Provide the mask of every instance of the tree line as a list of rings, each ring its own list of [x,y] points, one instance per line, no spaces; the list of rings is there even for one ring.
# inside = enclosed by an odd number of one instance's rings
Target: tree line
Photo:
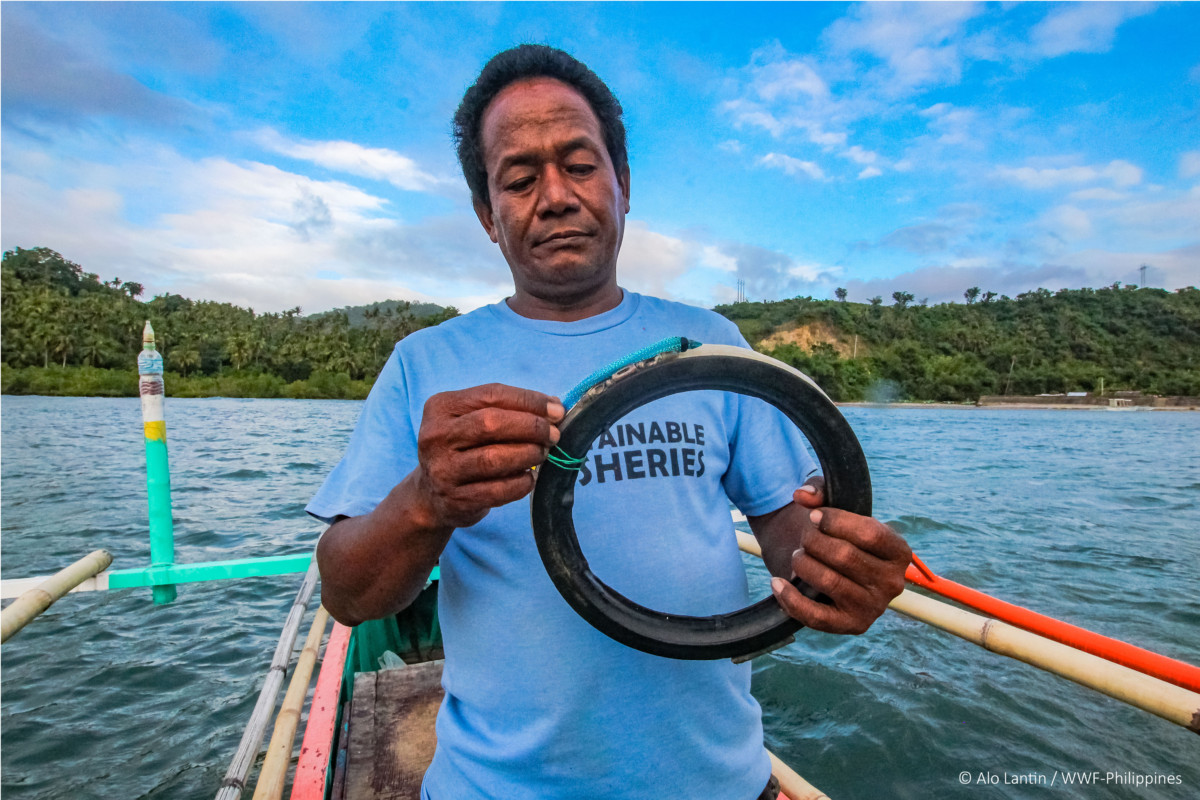
[[[753,346],[811,375],[836,401],[885,400],[972,401],[985,394],[1029,395],[1074,391],[1129,390],[1166,395],[1200,395],[1200,292],[1194,286],[1174,292],[1116,284],[1098,289],[1033,290],[1011,298],[970,286],[962,303],[929,304],[904,291],[894,292],[890,306],[877,296],[864,303],[847,302],[845,289],[835,291],[836,301],[806,297],[718,306],[715,310],[735,322]],[[116,278],[106,281],[45,247],[5,252],[2,264],[2,387],[4,393],[137,395],[136,362],[144,320],[151,319],[168,372],[167,391],[174,396],[364,397],[396,342],[413,332],[457,315],[458,311],[393,302],[303,317],[299,308],[264,315],[234,305],[165,294],[143,302],[141,284]],[[806,326],[820,333],[805,347],[771,336]]]
[[[261,313],[227,303],[194,300],[168,293],[143,302],[143,285],[118,278],[105,281],[47,247],[7,251],[3,254],[1,295],[4,392],[85,393],[136,395],[136,365],[144,322],[150,319],[168,372],[167,391],[173,395],[220,394],[235,396],[361,396],[367,390],[397,341],[414,331],[458,315],[455,309],[390,302],[302,317],[299,307],[279,313]],[[351,325],[350,313],[360,319]]]
[[[864,304],[847,302],[844,288],[836,291],[837,301],[799,297],[783,301],[724,305],[715,309],[737,323],[752,345],[778,331],[809,325],[826,332],[825,340],[807,349],[787,342],[759,345],[760,350],[794,366],[814,378],[834,399],[848,401],[890,399],[962,402],[984,395],[1031,395],[1077,391],[1113,391],[1124,390],[1163,395],[1200,395],[1200,292],[1194,286],[1174,291],[1116,284],[1098,289],[1032,290],[1012,298],[971,286],[964,293],[965,303],[929,304],[908,292],[896,291],[889,306],[877,295]]]

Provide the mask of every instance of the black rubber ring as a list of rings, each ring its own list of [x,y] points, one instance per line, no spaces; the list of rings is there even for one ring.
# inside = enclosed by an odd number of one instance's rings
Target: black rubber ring
[[[866,460],[856,436],[835,405],[814,383],[792,368],[747,350],[743,356],[730,347],[710,356],[703,347],[689,354],[664,357],[615,377],[600,393],[586,395],[570,412],[561,427],[560,449],[573,456],[584,456],[602,432],[634,409],[671,394],[697,390],[729,391],[766,400],[784,413],[805,434],[824,473],[826,504],[869,517],[872,506],[871,484]],[[575,611],[600,631],[623,644],[658,656],[693,660],[735,658],[763,651],[787,639],[803,625],[786,614],[772,595],[736,612],[703,617],[661,613],[644,607],[616,592],[593,574],[581,550],[572,517],[577,472],[548,462],[539,467],[536,486],[531,498],[532,525],[539,553],[554,585]]]

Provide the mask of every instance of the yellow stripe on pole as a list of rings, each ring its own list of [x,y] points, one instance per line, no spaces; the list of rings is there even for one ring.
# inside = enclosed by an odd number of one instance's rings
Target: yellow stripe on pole
[[[165,420],[159,420],[155,421],[148,421],[144,422],[144,433],[145,439],[153,441],[165,441],[166,435],[166,425]]]
[[[107,568],[113,561],[112,555],[104,550],[96,550],[47,579],[44,583],[24,593],[0,613],[0,642],[4,642],[73,588]]]

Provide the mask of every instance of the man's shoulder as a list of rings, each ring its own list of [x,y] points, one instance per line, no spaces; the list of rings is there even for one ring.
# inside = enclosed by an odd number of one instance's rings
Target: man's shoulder
[[[744,345],[744,341],[736,324],[714,311],[685,303],[647,295],[641,295],[643,312],[662,319],[667,319],[680,325],[681,334],[704,341],[706,336],[708,343]]]
[[[494,324],[496,320],[490,306],[484,306],[444,321],[436,325],[414,331],[396,343],[396,349],[401,352],[448,346],[454,346],[456,342],[478,336],[480,330]]]

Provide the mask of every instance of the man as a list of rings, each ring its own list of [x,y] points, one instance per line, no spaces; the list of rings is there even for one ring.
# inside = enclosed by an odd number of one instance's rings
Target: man
[[[325,606],[347,624],[395,613],[416,598],[433,566],[440,563],[439,609],[446,655],[437,749],[423,786],[424,798],[702,798],[750,800],[764,794],[770,775],[758,706],[749,693],[749,665],[667,660],[626,648],[586,625],[561,599],[540,565],[524,499],[534,487],[534,469],[558,440],[564,409],[557,398],[590,371],[668,335],[746,346],[733,324],[710,312],[626,292],[617,284],[616,267],[631,190],[620,105],[605,85],[580,62],[550,47],[524,46],[494,56],[467,92],[454,120],[459,155],[481,225],[509,263],[515,287],[511,298],[401,340],[370,395],[346,454],[308,509],[332,524],[318,546]],[[830,605],[815,603],[778,578],[772,589],[786,611],[813,629],[862,633],[901,589],[910,550],[882,523],[822,506],[819,478],[799,488],[813,467],[792,427],[740,395],[702,391],[672,396],[640,408],[596,442],[577,484],[574,514],[583,549],[597,575],[633,599],[662,611],[705,615],[746,605],[747,589],[728,514],[727,495],[748,515],[773,575],[797,575],[832,599]]]

